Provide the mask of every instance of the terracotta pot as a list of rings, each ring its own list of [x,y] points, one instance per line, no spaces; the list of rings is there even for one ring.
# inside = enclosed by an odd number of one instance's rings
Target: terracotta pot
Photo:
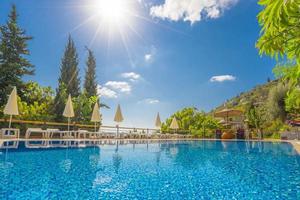
[[[226,132],[224,132],[221,137],[223,139],[234,139],[235,138],[234,134]]]

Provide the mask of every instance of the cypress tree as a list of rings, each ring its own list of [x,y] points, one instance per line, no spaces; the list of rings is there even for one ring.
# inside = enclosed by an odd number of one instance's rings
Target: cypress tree
[[[72,95],[72,97],[76,97],[79,96],[80,92],[80,82],[78,64],[78,57],[75,45],[71,37],[72,36],[69,36],[67,45],[65,49],[64,55],[62,59],[60,71],[61,73],[59,79],[59,84],[63,83],[66,87],[67,91],[67,93]]]
[[[6,102],[8,93],[11,89],[11,86],[17,86],[21,92],[24,85],[22,78],[25,75],[34,75],[34,66],[30,62],[25,56],[31,55],[28,48],[27,42],[33,38],[31,36],[27,36],[25,30],[19,27],[18,22],[18,16],[16,6],[12,4],[12,8],[10,13],[6,24],[0,27],[0,82],[0,104],[2,105]]]
[[[86,62],[86,70],[85,77],[84,88],[88,96],[89,97],[93,96],[97,96],[97,89],[96,72],[96,61],[93,52],[89,49],[87,47],[88,53],[88,58]]]
[[[69,94],[73,95],[71,96],[74,97],[78,97],[80,93],[80,80],[78,75],[79,71],[78,66],[78,57],[75,45],[71,37],[72,36],[69,36],[67,45],[66,46],[65,50],[61,63],[60,72],[60,76],[58,80],[58,87],[56,90],[56,96],[54,100],[53,113],[55,115],[55,119],[58,121],[62,121],[63,119],[62,115],[65,105],[66,100]]]

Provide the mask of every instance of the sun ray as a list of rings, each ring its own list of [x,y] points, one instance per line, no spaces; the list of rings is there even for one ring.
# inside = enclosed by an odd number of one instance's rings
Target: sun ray
[[[149,16],[144,15],[144,11],[146,11],[146,8],[140,5],[137,0],[86,0],[86,2],[82,3],[73,4],[72,8],[73,7],[83,9],[85,9],[87,14],[89,15],[85,20],[81,22],[70,31],[72,32],[77,31],[87,24],[91,24],[95,22],[97,24],[94,32],[90,41],[89,42],[88,47],[94,46],[99,36],[102,37],[102,36],[106,37],[106,56],[108,59],[111,46],[112,40],[120,40],[126,52],[129,61],[132,67],[134,66],[133,57],[134,57],[133,52],[130,45],[132,39],[141,41],[145,46],[153,45],[139,30],[135,23],[140,23],[149,24],[183,35],[190,36],[186,33],[168,26],[164,23],[157,21]]]
[[[89,17],[85,20],[77,25],[73,28],[72,28],[70,32],[73,32],[77,30],[83,26],[97,17],[96,15],[93,15]]]
[[[122,42],[127,54],[131,67],[133,67],[134,63],[133,63],[130,51],[128,47],[128,45],[126,39],[127,38],[124,38],[125,33],[123,32],[119,29],[119,32],[121,36]]]
[[[102,26],[101,28],[101,23],[99,23],[95,32],[93,35],[93,36],[90,42],[89,41],[89,46],[92,46],[98,35],[100,30],[101,30]]]

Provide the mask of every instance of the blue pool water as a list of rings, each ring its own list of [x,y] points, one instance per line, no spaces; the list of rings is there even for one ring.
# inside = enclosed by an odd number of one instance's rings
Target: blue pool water
[[[74,147],[63,148],[31,149],[25,148],[25,144],[20,142],[17,149],[1,149],[0,156],[0,199],[300,199],[300,157],[289,143],[251,142],[192,141],[185,141],[177,142],[157,142],[138,144],[132,143],[124,144],[120,143],[93,147],[78,148]]]

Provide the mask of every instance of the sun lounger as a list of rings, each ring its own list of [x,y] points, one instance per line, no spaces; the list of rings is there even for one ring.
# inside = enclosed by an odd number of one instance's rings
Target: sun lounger
[[[19,138],[20,132],[20,130],[19,129],[11,128],[2,128],[1,131],[1,138],[4,139],[15,139]]]
[[[93,132],[89,133],[89,138],[92,139],[99,139],[100,134],[98,133],[100,132]]]
[[[116,138],[116,134],[114,133],[106,133],[107,140],[108,139],[115,139]]]
[[[39,135],[40,133],[40,138],[42,138],[42,139],[46,138],[46,135],[49,135],[45,132],[46,131],[41,129],[41,128],[29,128],[26,130],[25,137],[27,139],[31,139],[29,138],[33,135],[31,134],[35,134]]]
[[[122,133],[119,133],[119,139],[126,139],[128,136],[128,134],[124,132],[120,132]]]
[[[63,135],[62,138],[65,139],[75,139],[76,137],[77,132],[75,131],[62,131]]]
[[[80,139],[81,137],[82,135],[84,139],[86,139],[88,135],[92,134],[86,130],[78,130],[77,134],[77,138]]]
[[[55,134],[59,134],[59,138],[62,138],[62,132],[58,129],[54,129],[48,128],[47,130],[46,128],[48,138],[52,138],[50,139],[54,138],[54,136]]]

